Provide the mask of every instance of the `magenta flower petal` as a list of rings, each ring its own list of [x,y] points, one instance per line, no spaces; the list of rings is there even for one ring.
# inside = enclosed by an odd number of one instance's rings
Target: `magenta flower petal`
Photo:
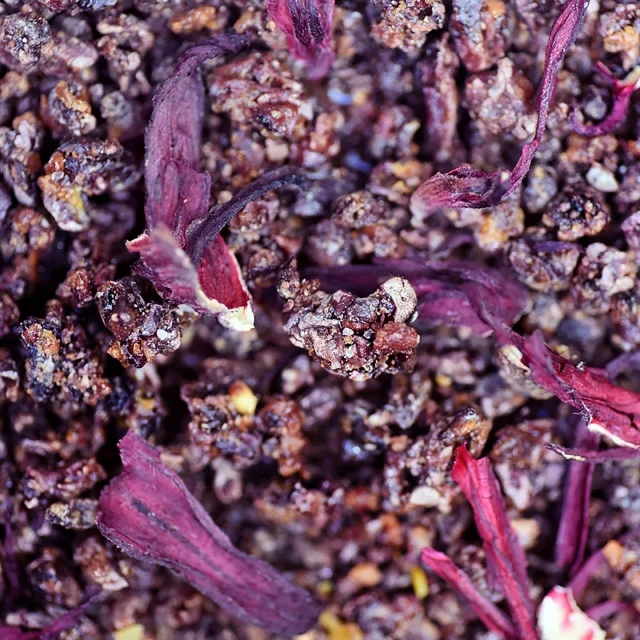
[[[92,587],[88,594],[84,602],[74,609],[67,612],[56,619],[48,626],[43,629],[25,632],[16,627],[6,626],[0,626],[0,640],[53,640],[58,637],[59,633],[69,628],[79,620],[85,612],[96,600],[101,591],[99,588]]]
[[[594,468],[594,464],[582,464],[575,460],[570,460],[568,465],[565,483],[562,511],[556,541],[555,559],[558,565],[565,567],[571,566],[575,568],[582,564],[587,543],[588,535],[588,520],[591,485]],[[597,451],[600,439],[597,434],[589,432],[584,422],[580,421],[576,433],[575,440],[576,446],[581,447],[593,454]]]
[[[578,134],[590,137],[604,135],[610,133],[627,119],[632,95],[639,86],[638,74],[634,70],[625,80],[618,80],[611,73],[602,63],[598,63],[598,70],[609,79],[612,85],[612,97],[613,101],[612,108],[603,121],[597,124],[590,125],[582,123],[576,119],[576,111],[572,112],[571,117],[574,129]]]
[[[334,58],[331,35],[334,4],[335,0],[268,0],[269,15],[279,29],[286,35],[289,48],[293,56],[307,65],[309,79],[320,79],[327,76]]]
[[[462,596],[466,599],[476,615],[486,625],[489,630],[502,634],[505,638],[516,640],[518,636],[512,623],[498,607],[478,593],[470,578],[453,563],[447,555],[430,548],[425,548],[422,552],[421,559],[425,565],[443,579]]]
[[[274,633],[293,635],[303,633],[313,625],[320,611],[319,606],[305,590],[293,584],[268,565],[238,550],[215,524],[199,502],[189,492],[179,476],[161,461],[159,452],[137,435],[129,431],[119,444],[124,470],[101,494],[96,522],[101,533],[131,557],[166,567],[179,575],[231,614],[248,623],[254,624]]]
[[[424,218],[440,207],[461,207],[482,208],[494,206],[516,190],[528,172],[532,161],[542,141],[557,83],[557,76],[566,53],[577,37],[589,4],[589,0],[567,0],[552,29],[546,51],[543,76],[538,91],[537,105],[538,119],[535,134],[532,141],[524,145],[519,160],[511,171],[503,171],[488,173],[473,169],[466,164],[446,174],[438,173],[427,180],[415,191],[411,198],[411,210],[415,215]]]
[[[472,458],[464,445],[458,449],[451,477],[461,488],[473,511],[475,523],[482,541],[487,560],[506,599],[510,609],[521,640],[537,640],[532,602],[529,596],[525,554],[511,527],[498,481],[487,458],[476,460]]]

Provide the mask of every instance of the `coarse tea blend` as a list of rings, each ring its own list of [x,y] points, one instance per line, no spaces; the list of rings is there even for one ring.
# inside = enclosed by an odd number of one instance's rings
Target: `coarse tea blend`
[[[0,4],[0,640],[640,640],[640,169],[640,4],[602,0],[6,0]]]

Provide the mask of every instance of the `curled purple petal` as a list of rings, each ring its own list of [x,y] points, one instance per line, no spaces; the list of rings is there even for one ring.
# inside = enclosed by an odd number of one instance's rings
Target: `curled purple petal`
[[[293,56],[306,64],[309,79],[323,79],[328,73],[334,58],[331,35],[333,14],[335,0],[269,0],[268,7],[269,15],[279,29],[286,35],[289,48]]]
[[[627,612],[635,618],[640,626],[640,612],[632,605],[625,602],[613,600],[608,600],[590,608],[585,612],[589,617],[596,621],[598,621],[623,612]]]
[[[254,624],[274,633],[293,635],[303,633],[314,624],[321,609],[308,592],[290,582],[270,566],[238,550],[216,525],[201,505],[188,490],[178,475],[162,462],[159,452],[137,435],[130,431],[119,443],[124,470],[101,494],[96,522],[102,534],[129,555],[139,560],[161,565],[175,572],[231,614],[248,623]]]
[[[622,123],[626,120],[629,110],[632,95],[639,86],[640,81],[636,76],[638,75],[637,71],[631,72],[628,77],[623,80],[619,80],[613,77],[611,73],[602,63],[598,63],[599,70],[610,79],[612,86],[612,97],[613,101],[612,108],[603,121],[597,124],[588,125],[581,122],[576,118],[576,111],[572,112],[571,117],[572,123],[576,132],[581,135],[591,137],[603,135],[610,133]]]
[[[579,599],[586,589],[591,578],[600,568],[606,561],[603,549],[600,549],[589,558],[574,575],[567,586],[567,588],[571,589],[576,599]],[[619,542],[623,544],[629,541],[637,539],[640,535],[640,527],[631,530],[620,538]]]
[[[223,227],[249,202],[269,191],[293,183],[299,184],[303,180],[287,167],[266,174],[243,189],[228,202],[210,208],[211,176],[199,172],[199,155],[204,116],[204,87],[197,70],[202,61],[227,53],[236,53],[250,42],[244,36],[223,36],[200,42],[185,53],[178,64],[174,76],[160,85],[155,96],[153,112],[145,137],[145,177],[147,192],[145,211],[148,231],[126,244],[129,250],[139,252],[142,259],[137,271],[152,281],[157,291],[165,298],[177,304],[188,304],[200,313],[217,316],[222,325],[244,332],[254,327],[249,295],[236,260],[219,234]]]
[[[634,351],[622,354],[609,362],[605,367],[609,378],[613,380],[623,373],[640,370],[640,350]]]
[[[188,194],[186,186],[181,187],[182,180],[193,181],[192,174],[183,170],[189,168],[194,174],[198,172],[204,112],[204,88],[201,79],[194,73],[203,61],[220,55],[237,53],[249,43],[244,36],[227,36],[223,35],[211,40],[206,40],[186,52],[177,66],[175,75],[159,86],[154,97],[153,111],[145,135],[145,181],[147,192],[145,211],[148,227],[152,228],[161,221],[172,230],[176,220],[182,221],[181,211],[174,206],[180,202],[179,193]],[[193,216],[203,216],[208,206],[208,200],[201,205],[202,210],[193,212]]]
[[[324,288],[330,290],[346,289],[359,294],[371,293],[382,281],[393,276],[401,276],[410,281],[418,297],[418,322],[427,325],[465,326],[478,335],[485,336],[493,332],[493,326],[482,319],[478,311],[481,302],[496,312],[502,324],[512,325],[526,311],[530,303],[530,294],[526,288],[497,269],[481,266],[475,263],[459,261],[426,261],[420,258],[399,260],[379,259],[372,265],[350,265],[342,267],[317,267],[307,270],[307,276],[320,278]]]
[[[568,0],[554,23],[546,49],[543,77],[538,90],[537,106],[538,119],[533,140],[523,146],[520,158],[512,170],[489,173],[477,170],[465,165],[445,174],[439,173],[431,177],[418,188],[411,197],[411,209],[415,216],[424,218],[440,207],[459,207],[484,208],[496,205],[516,190],[528,172],[532,161],[541,143],[546,126],[557,82],[557,76],[566,53],[577,37],[589,4],[589,0]]]
[[[211,240],[217,236],[230,220],[250,202],[270,191],[289,185],[301,186],[307,180],[302,176],[295,173],[292,167],[282,167],[265,174],[242,189],[228,202],[212,207],[205,217],[195,220],[191,223],[186,231],[186,243],[185,250],[195,265],[199,265],[207,245]]]
[[[163,225],[157,227],[126,243],[129,250],[139,252],[142,260],[138,272],[152,281],[158,292],[165,298],[179,304],[188,304],[199,313],[217,316],[222,325],[238,331],[247,331],[253,327],[253,312],[250,305],[250,298],[236,260],[221,236],[216,237],[205,249],[204,255],[197,269],[170,230]]]
[[[640,448],[640,394],[611,383],[603,370],[575,364],[547,348],[539,330],[526,339],[495,320],[483,303],[478,312],[482,319],[493,327],[497,341],[502,347],[502,355],[527,373],[531,380],[562,401],[577,409],[591,432],[605,436],[616,445],[633,449]]]

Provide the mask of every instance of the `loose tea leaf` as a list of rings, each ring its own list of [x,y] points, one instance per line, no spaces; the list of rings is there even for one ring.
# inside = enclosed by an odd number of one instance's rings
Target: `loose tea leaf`
[[[320,611],[319,607],[306,591],[294,585],[265,563],[239,551],[216,525],[200,504],[187,489],[177,474],[162,462],[159,452],[137,435],[129,431],[119,444],[123,467],[123,473],[113,480],[101,494],[96,520],[99,529],[104,536],[133,558],[161,565],[175,572],[234,616],[273,632],[290,635],[303,633],[314,623]]]

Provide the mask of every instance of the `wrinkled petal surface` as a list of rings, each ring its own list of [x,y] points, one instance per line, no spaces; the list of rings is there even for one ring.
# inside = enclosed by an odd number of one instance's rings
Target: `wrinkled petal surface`
[[[335,0],[268,0],[269,15],[279,29],[286,35],[289,48],[293,56],[307,65],[309,79],[320,79],[327,76],[334,58],[331,35],[334,4]]]
[[[102,534],[131,557],[166,567],[182,577],[228,612],[246,622],[254,624],[274,633],[293,635],[303,633],[313,625],[319,613],[318,605],[305,590],[293,584],[268,565],[238,550],[215,524],[198,501],[193,497],[177,474],[162,462],[159,452],[137,435],[130,432],[119,443],[124,470],[101,494],[96,522]]]

